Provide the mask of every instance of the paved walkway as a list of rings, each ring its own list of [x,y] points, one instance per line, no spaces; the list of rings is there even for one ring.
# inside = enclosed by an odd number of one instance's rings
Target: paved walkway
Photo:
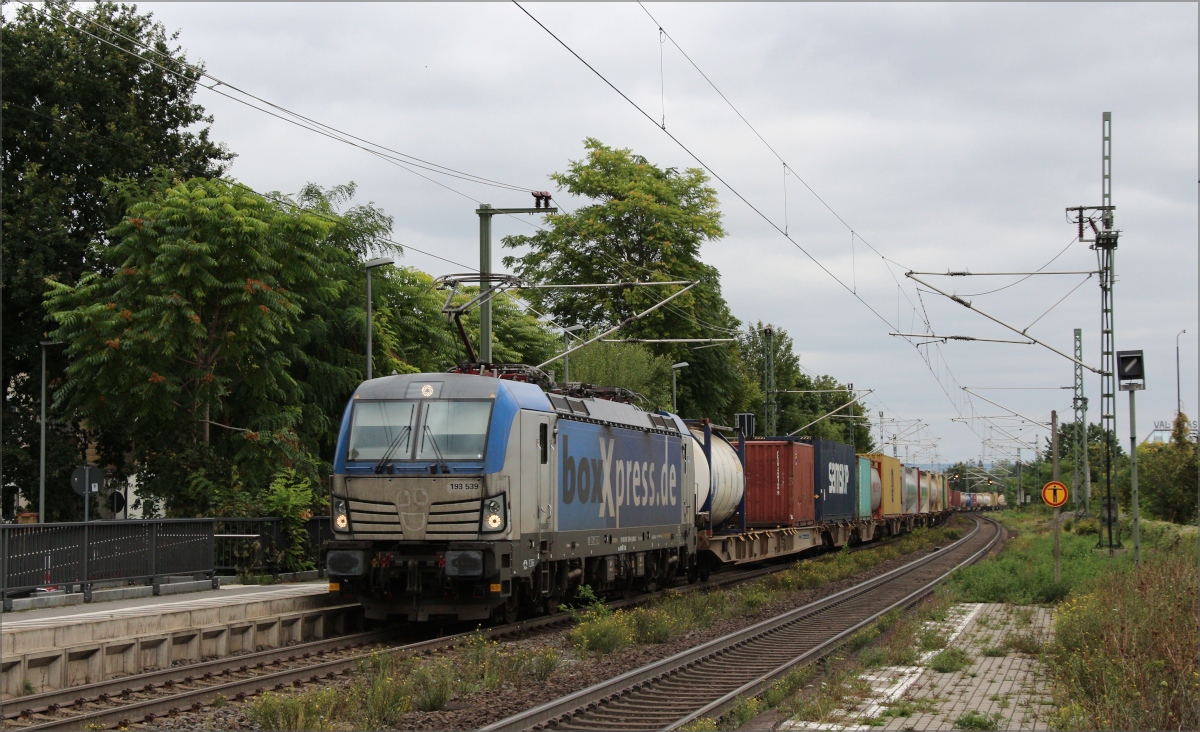
[[[806,730],[954,730],[974,722],[976,729],[1023,730],[1048,730],[1046,715],[1052,709],[1041,664],[1029,652],[1049,639],[1052,626],[1049,609],[981,603],[954,606],[945,622],[927,625],[937,627],[948,639],[947,647],[964,650],[972,660],[959,671],[943,674],[928,667],[937,651],[924,653],[918,666],[876,669],[859,677],[870,685],[871,692],[856,705],[821,723],[802,720],[783,722],[777,729]]]

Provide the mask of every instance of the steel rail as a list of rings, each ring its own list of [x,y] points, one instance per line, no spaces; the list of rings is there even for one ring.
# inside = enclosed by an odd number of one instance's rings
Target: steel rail
[[[507,732],[516,730],[537,729],[562,723],[569,726],[573,718],[601,708],[608,701],[614,701],[632,693],[646,694],[646,687],[668,680],[682,672],[696,670],[704,663],[733,649],[753,653],[749,645],[805,619],[838,607],[927,566],[962,549],[980,533],[982,525],[976,518],[976,528],[957,542],[890,571],[816,601],[666,658],[481,728],[480,732]],[[707,708],[713,701],[710,697],[679,714],[662,719],[659,723],[648,721],[637,728],[661,729],[684,723],[681,718],[691,714],[698,708]],[[916,592],[907,594],[898,602],[911,604],[913,597],[926,594],[949,573],[951,569],[929,582],[923,582]],[[984,518],[996,528],[996,533],[983,549],[972,554],[969,561],[976,559],[996,542],[1000,535],[999,526]],[[611,715],[589,726],[616,728],[619,724]],[[835,646],[849,631],[842,630],[820,644],[828,649],[831,640]],[[740,685],[739,689],[778,672],[777,668]],[[885,609],[871,614],[868,622],[900,603],[892,602]],[[703,690],[688,686],[688,694],[694,698]],[[794,658],[782,666],[789,668],[799,662]],[[727,675],[730,669],[727,665],[720,673]],[[620,720],[628,724],[638,724],[638,721]],[[672,696],[658,695],[668,702]],[[723,699],[727,694],[721,693],[717,699]],[[801,655],[811,659],[812,653]],[[855,629],[865,623],[855,623]]]
[[[701,717],[717,714],[740,698],[756,696],[767,688],[770,683],[784,676],[794,667],[821,658],[855,633],[894,609],[902,607],[908,608],[927,595],[953,572],[976,561],[992,549],[1000,539],[1002,534],[997,524],[997,530],[991,540],[982,548],[929,583],[889,606],[832,637],[824,643],[799,655],[768,673],[746,683],[665,728],[667,730],[675,730]],[[981,519],[993,523],[990,519]]]
[[[15,730],[44,730],[76,728],[84,724],[127,726],[132,723],[151,723],[160,716],[199,710],[218,695],[240,700],[260,693],[330,680],[351,672],[358,661],[380,652],[405,656],[426,654],[447,650],[474,634],[473,630],[395,647],[358,652],[342,658],[323,660],[320,654],[360,648],[375,640],[386,641],[394,632],[374,631],[160,670],[8,700],[5,704],[5,728]],[[778,565],[722,575],[695,585],[669,588],[607,603],[613,609],[635,606],[671,591],[697,591],[740,583],[787,568],[790,562]],[[490,638],[500,638],[574,622],[568,613],[560,613],[488,629]],[[116,703],[140,694],[157,693],[188,685],[199,685],[172,694],[101,709],[87,708]],[[262,673],[269,666],[316,660],[301,667]],[[234,675],[250,673],[254,676],[220,682]],[[47,718],[62,712],[71,716]],[[7,711],[18,704],[19,711]]]
[[[54,711],[70,706],[81,706],[85,703],[106,700],[110,697],[127,695],[135,690],[145,691],[177,683],[182,679],[199,677],[208,680],[238,672],[246,674],[249,670],[323,657],[327,654],[341,652],[392,639],[396,633],[381,630],[335,636],[323,639],[184,665],[176,666],[18,697],[7,700],[4,705],[3,720],[9,721]]]

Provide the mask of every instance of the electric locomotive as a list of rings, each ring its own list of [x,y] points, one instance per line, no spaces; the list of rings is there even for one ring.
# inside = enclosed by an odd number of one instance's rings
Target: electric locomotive
[[[326,544],[326,564],[332,590],[362,603],[367,619],[513,621],[520,612],[552,612],[583,583],[604,594],[652,588],[699,572],[696,556],[697,485],[708,497],[709,475],[696,469],[698,443],[675,415],[649,413],[618,401],[548,393],[519,374],[436,373],[388,376],[361,383],[348,403],[340,429],[331,487],[333,539]]]

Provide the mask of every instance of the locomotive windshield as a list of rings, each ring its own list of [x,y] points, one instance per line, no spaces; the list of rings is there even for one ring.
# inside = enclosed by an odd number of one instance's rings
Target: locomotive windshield
[[[348,460],[404,461],[419,460],[483,460],[492,406],[492,400],[439,400],[425,401],[407,400],[365,401],[355,402],[347,450]]]

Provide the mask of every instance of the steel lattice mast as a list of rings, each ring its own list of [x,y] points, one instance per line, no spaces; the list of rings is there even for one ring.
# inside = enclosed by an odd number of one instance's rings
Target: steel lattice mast
[[[764,422],[765,436],[770,437],[777,435],[777,417],[776,390],[774,368],[775,351],[774,347],[773,326],[769,325],[764,329]]]

